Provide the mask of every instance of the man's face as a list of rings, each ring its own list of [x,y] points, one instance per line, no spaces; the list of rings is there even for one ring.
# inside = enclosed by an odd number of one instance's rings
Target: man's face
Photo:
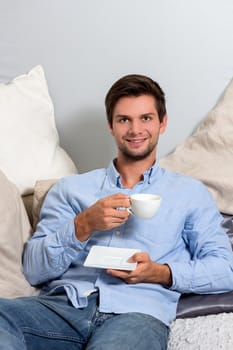
[[[156,146],[158,142],[159,134],[165,131],[167,120],[167,116],[165,116],[163,122],[160,123],[158,114],[156,108],[154,97],[149,95],[142,95],[138,97],[122,97],[117,103],[113,111],[112,127],[110,127],[111,132],[115,139],[118,149],[119,154],[131,160],[140,160],[151,156],[155,157],[156,151]]]

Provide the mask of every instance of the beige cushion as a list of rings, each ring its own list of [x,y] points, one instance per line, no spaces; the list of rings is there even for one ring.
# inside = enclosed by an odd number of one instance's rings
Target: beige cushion
[[[49,94],[46,80],[42,66],[37,66],[27,74],[19,76],[7,84],[0,84],[0,168],[13,183],[17,185],[22,195],[33,193],[35,183],[38,179],[59,178],[77,172],[75,165],[67,154],[59,145],[59,138],[55,123],[54,110],[53,104]]]
[[[30,224],[32,225],[33,220],[32,215],[32,206],[33,198],[33,194],[28,195],[22,196],[23,201],[27,214],[27,215],[29,219]]]
[[[204,182],[212,193],[221,212],[229,214],[233,214],[233,79],[226,88],[219,100],[217,104],[207,116],[200,124],[196,131],[183,143],[176,148],[174,152],[163,158],[159,162],[162,167],[194,177]]]
[[[38,180],[35,185],[32,203],[32,215],[33,231],[35,231],[36,227],[37,224],[39,220],[41,207],[46,196],[49,190],[57,180],[58,179],[49,179],[47,180]]]
[[[31,234],[31,227],[20,195],[15,185],[9,182],[5,175],[0,170],[0,251],[0,297],[5,297],[12,298],[20,296],[28,296],[34,294],[36,290],[29,285],[22,272],[22,255],[24,244]]]

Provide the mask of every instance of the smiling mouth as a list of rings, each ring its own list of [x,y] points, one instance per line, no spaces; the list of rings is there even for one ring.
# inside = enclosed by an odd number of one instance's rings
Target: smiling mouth
[[[126,140],[130,145],[134,145],[138,146],[144,143],[146,139],[147,138],[143,138],[141,139],[126,139]]]

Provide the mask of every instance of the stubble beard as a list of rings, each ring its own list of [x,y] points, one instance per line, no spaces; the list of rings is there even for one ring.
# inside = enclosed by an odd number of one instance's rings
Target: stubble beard
[[[129,150],[125,147],[119,147],[119,148],[121,152],[125,157],[126,158],[131,161],[138,161],[146,159],[147,157],[151,155],[151,153],[155,150],[156,144],[154,145],[150,144],[146,150],[140,154],[135,154]]]

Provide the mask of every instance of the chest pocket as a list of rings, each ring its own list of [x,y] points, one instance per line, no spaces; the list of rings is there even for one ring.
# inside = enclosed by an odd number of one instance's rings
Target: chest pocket
[[[144,220],[139,219],[135,217],[130,218],[127,224],[128,226],[126,232],[126,239],[132,240],[129,244],[133,247],[137,244],[136,248],[138,248],[144,251],[148,252],[153,260],[157,260],[163,258],[168,255],[173,254],[175,250],[180,247],[184,247],[185,245],[182,234],[184,227],[183,221],[177,222],[172,221],[174,220],[166,220],[158,216],[152,219]]]

